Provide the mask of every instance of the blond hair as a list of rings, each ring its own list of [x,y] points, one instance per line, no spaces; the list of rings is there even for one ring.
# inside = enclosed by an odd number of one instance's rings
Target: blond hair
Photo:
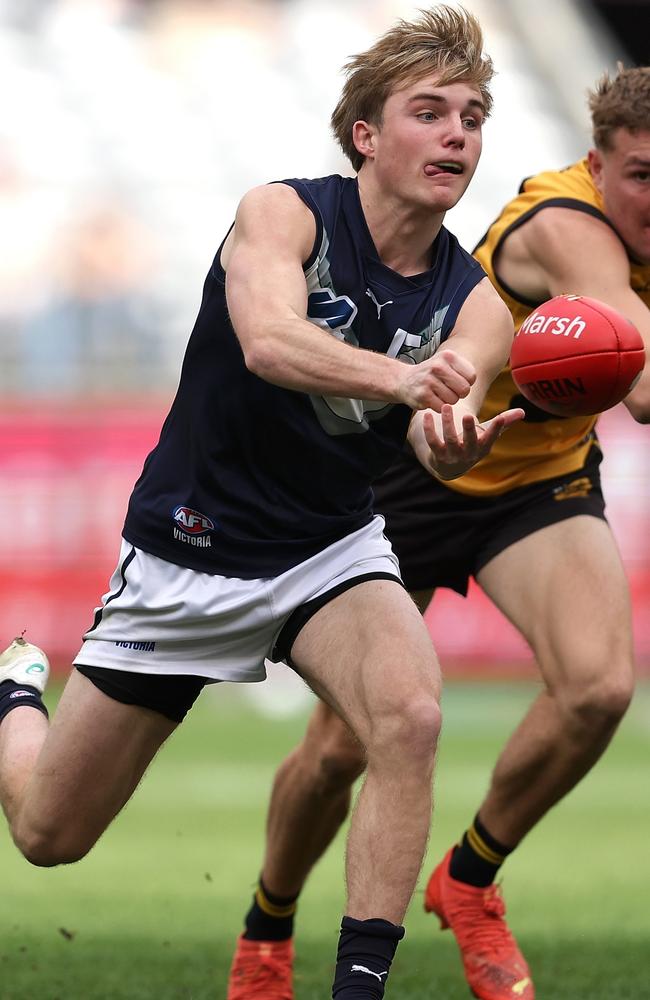
[[[599,150],[610,151],[613,147],[613,137],[616,130],[622,127],[634,132],[641,130],[650,131],[650,67],[639,67],[626,69],[619,62],[617,74],[613,79],[607,71],[597,83],[593,90],[589,91],[589,107],[591,112],[594,144]]]
[[[365,160],[353,144],[352,133],[354,122],[362,120],[381,126],[383,109],[387,97],[394,91],[430,73],[436,73],[440,87],[462,81],[475,86],[480,92],[487,117],[493,104],[488,85],[494,74],[492,60],[483,53],[483,34],[478,20],[462,8],[453,8],[444,4],[420,12],[420,16],[412,21],[400,20],[374,43],[370,49],[351,58],[344,67],[347,77],[340,99],[331,117],[331,126],[335,137],[357,172]]]

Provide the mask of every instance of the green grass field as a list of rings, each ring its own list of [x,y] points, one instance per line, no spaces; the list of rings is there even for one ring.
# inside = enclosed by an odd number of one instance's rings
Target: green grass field
[[[185,723],[155,761],[136,796],[86,860],[68,868],[37,871],[20,858],[3,828],[0,834],[0,1000],[223,1000],[231,952],[259,867],[266,800],[275,764],[301,735],[305,714],[282,720],[261,718],[239,692],[225,687],[206,692]],[[575,792],[538,827],[503,869],[509,917],[534,970],[538,1000],[613,1000],[650,998],[650,779],[650,686],[644,685],[605,759]],[[428,859],[430,867],[462,831],[480,800],[496,750],[532,695],[530,684],[449,684],[444,698],[445,724],[437,785],[437,810]],[[299,908],[296,1000],[328,1000],[338,923],[343,903],[342,836],[314,874]],[[395,1000],[451,1000],[468,997],[453,939],[420,909],[424,874],[407,920],[407,937],[400,947],[387,995]]]

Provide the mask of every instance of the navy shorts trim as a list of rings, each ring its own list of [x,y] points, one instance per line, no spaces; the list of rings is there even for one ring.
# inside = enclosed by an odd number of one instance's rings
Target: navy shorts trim
[[[176,723],[180,723],[193,705],[205,684],[211,682],[207,678],[191,675],[169,675],[136,673],[107,668],[83,665],[77,665],[76,669],[90,680],[100,690],[110,698],[124,704],[130,704],[156,711]]]
[[[375,485],[375,511],[385,517],[385,532],[399,561],[404,585],[411,591],[446,587],[466,596],[470,577],[475,577],[486,564],[512,544],[547,526],[575,516],[587,515],[606,520],[599,468],[603,456],[596,441],[589,451],[583,467],[570,473],[513,489],[503,494],[479,497],[459,493],[430,476],[415,459],[405,453],[395,466]]]
[[[278,636],[270,659],[274,662],[285,661],[295,669],[295,666],[291,660],[291,651],[294,643],[299,633],[307,622],[323,607],[339,595],[360,584],[375,579],[386,579],[391,580],[403,586],[402,582],[397,576],[384,572],[378,571],[364,574],[347,579],[326,592],[298,607],[288,618]]]
[[[101,607],[96,610],[93,623],[87,634],[95,630],[101,622],[104,610],[107,604],[121,596],[127,585],[126,570],[135,557],[135,550],[132,546],[130,550],[118,568],[117,572],[120,580],[120,585],[118,589],[109,595]]]

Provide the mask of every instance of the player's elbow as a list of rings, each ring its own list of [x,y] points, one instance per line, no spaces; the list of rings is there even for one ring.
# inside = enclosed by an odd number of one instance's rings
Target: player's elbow
[[[250,372],[267,381],[272,381],[277,368],[277,354],[267,338],[256,337],[242,346],[245,365]]]

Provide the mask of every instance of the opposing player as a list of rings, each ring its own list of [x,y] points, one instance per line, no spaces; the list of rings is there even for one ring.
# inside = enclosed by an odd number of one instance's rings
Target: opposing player
[[[206,278],[200,312],[186,351],[177,397],[129,501],[119,565],[80,652],[49,730],[40,697],[46,670],[45,654],[23,640],[14,641],[0,661],[0,795],[15,843],[37,866],[76,861],[88,851],[130,796],[151,759],[208,682],[262,680],[265,656],[290,659],[299,673],[348,724],[365,749],[369,770],[348,841],[346,914],[342,923],[333,992],[339,1000],[381,998],[419,869],[430,825],[432,769],[439,724],[439,670],[427,630],[405,590],[380,517],[373,517],[371,483],[394,459],[407,436],[429,475],[454,476],[467,470],[523,412],[515,407],[482,426],[475,418],[488,386],[508,356],[513,330],[511,318],[479,266],[442,225],[445,213],[464,193],[480,157],[482,123],[490,107],[491,60],[483,56],[480,26],[470,14],[442,6],[389,30],[370,50],[352,60],[333,126],[359,177],[284,181],[248,192]]]
[[[423,611],[436,587],[449,587],[464,595],[471,575],[532,646],[545,686],[500,755],[487,795],[468,829],[436,868],[426,887],[425,904],[457,937],[469,986],[482,1000],[533,999],[531,973],[504,919],[504,903],[494,881],[502,863],[535,824],[583,777],[604,751],[628,705],[633,689],[633,655],[628,591],[617,548],[605,518],[598,468],[601,458],[593,417],[554,418],[519,397],[506,367],[490,389],[480,417],[488,420],[505,406],[524,406],[527,418],[496,443],[490,454],[467,474],[446,485],[428,477],[407,451],[376,485],[376,509],[385,515],[387,533],[399,558],[405,584]],[[637,68],[601,80],[590,97],[595,142],[586,159],[564,170],[530,177],[492,225],[475,253],[511,311],[516,327],[538,303],[568,290],[602,299],[629,316],[650,343],[650,68]],[[228,1000],[291,1000],[292,915],[308,872],[347,815],[351,784],[367,763],[363,749],[329,707],[317,707],[303,741],[277,772],[268,817],[266,852],[260,881],[233,964]],[[625,404],[637,421],[650,421],[650,376],[647,368]]]

